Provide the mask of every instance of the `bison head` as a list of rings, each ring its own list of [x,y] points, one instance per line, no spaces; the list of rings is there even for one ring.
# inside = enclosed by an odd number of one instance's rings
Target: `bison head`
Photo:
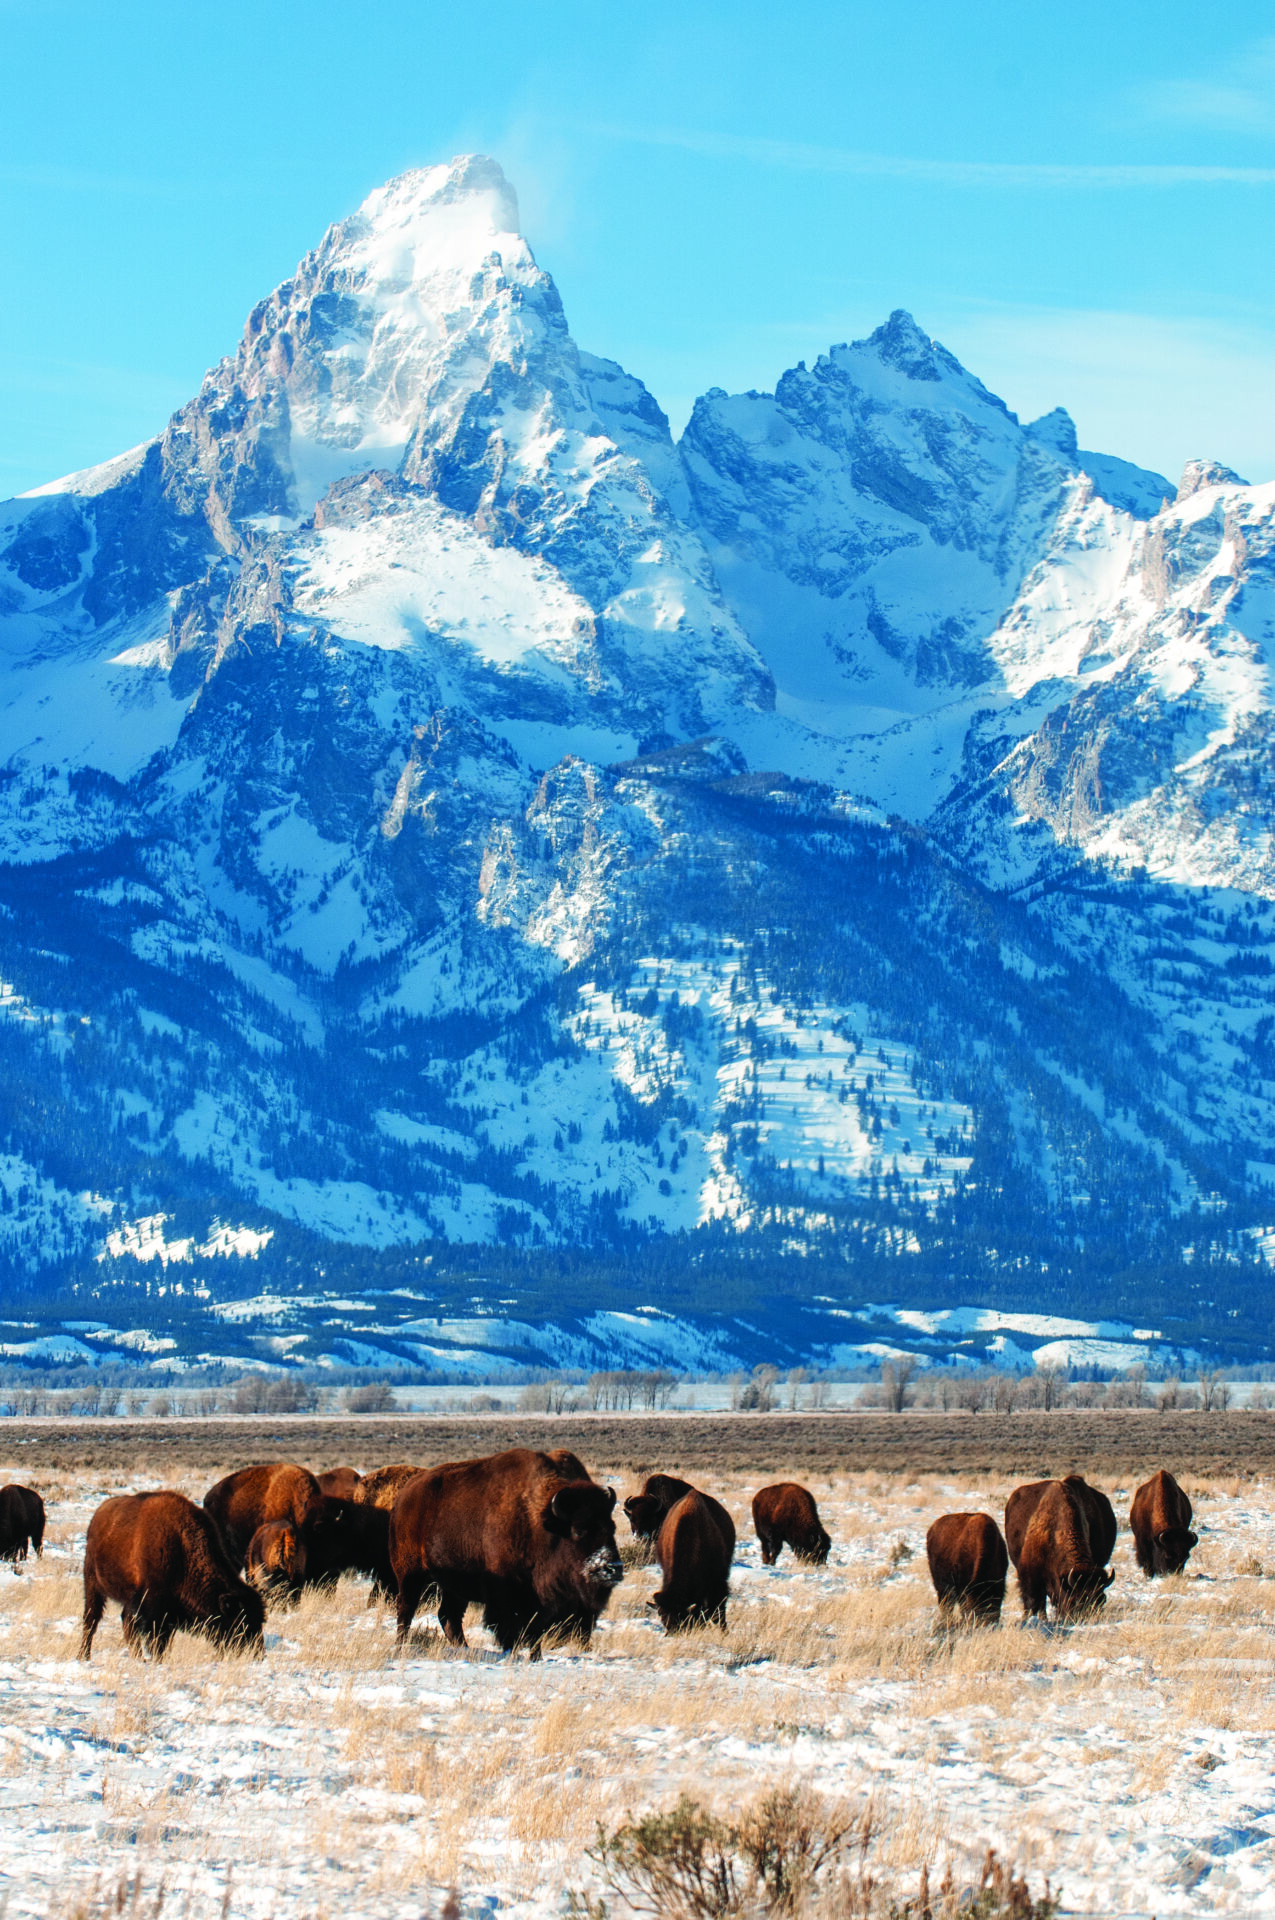
[[[1184,1568],[1191,1552],[1198,1543],[1198,1534],[1187,1528],[1172,1528],[1163,1530],[1155,1535],[1153,1547],[1153,1564],[1157,1574],[1168,1575],[1180,1573]]]
[[[579,1556],[581,1573],[589,1588],[606,1594],[624,1578],[624,1569],[617,1550],[613,1513],[616,1499],[614,1489],[601,1487],[591,1482],[573,1482],[558,1488],[543,1508],[540,1520],[546,1532],[570,1543]]]
[[[1105,1605],[1106,1589],[1114,1579],[1114,1571],[1091,1566],[1070,1568],[1061,1581],[1056,1601],[1056,1610],[1061,1617],[1076,1618],[1095,1611]]]
[[[236,1651],[247,1651],[257,1658],[263,1657],[265,1608],[261,1596],[253,1588],[238,1582],[234,1587],[227,1588],[220,1597],[216,1613],[209,1620],[209,1633],[219,1644]]]
[[[624,1509],[634,1536],[652,1541],[658,1533],[666,1510],[659,1500],[645,1493],[628,1497],[624,1503]]]

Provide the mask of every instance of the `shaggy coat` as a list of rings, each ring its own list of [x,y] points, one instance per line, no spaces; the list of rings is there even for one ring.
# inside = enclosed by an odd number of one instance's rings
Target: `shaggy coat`
[[[810,1492],[798,1483],[785,1482],[762,1488],[752,1499],[752,1518],[761,1547],[763,1564],[774,1565],[785,1545],[790,1547],[797,1559],[810,1564],[823,1565],[828,1557],[832,1541],[820,1522],[816,1503]]]
[[[437,1589],[439,1622],[450,1643],[464,1646],[463,1620],[468,1603],[481,1604],[484,1620],[504,1652],[526,1644],[536,1658],[545,1637],[587,1639],[624,1572],[614,1539],[614,1492],[583,1475],[564,1473],[565,1460],[524,1448],[485,1458],[440,1466],[414,1477],[399,1493],[390,1518],[389,1550],[398,1588],[398,1632],[401,1645],[426,1590]]]
[[[1118,1529],[1113,1507],[1105,1494],[1089,1485],[1079,1475],[1069,1475],[1066,1482],[1086,1504],[1094,1531],[1093,1546],[1101,1565],[1110,1559],[1116,1543]],[[1006,1507],[1005,1539],[1012,1564],[1018,1568],[1026,1532],[1039,1501],[1055,1481],[1045,1480],[1023,1485],[1012,1493]]]
[[[269,1596],[295,1601],[299,1596],[306,1577],[307,1559],[304,1543],[291,1521],[270,1521],[258,1528],[249,1542],[245,1560],[245,1578]]]
[[[985,1513],[960,1512],[941,1516],[930,1525],[926,1539],[929,1567],[942,1616],[947,1617],[957,1608],[971,1620],[993,1624],[999,1622],[1006,1586],[1008,1556],[1005,1541],[995,1520]]]
[[[1161,1468],[1135,1492],[1130,1513],[1130,1527],[1134,1537],[1137,1563],[1148,1578],[1181,1573],[1199,1536],[1191,1530],[1192,1508],[1191,1502],[1172,1474]]]
[[[352,1467],[340,1467],[317,1474],[318,1484],[323,1494],[354,1501],[357,1497],[357,1490],[363,1483],[362,1476]]]
[[[662,1575],[661,1588],[648,1604],[656,1609],[665,1628],[670,1633],[703,1624],[714,1624],[725,1630],[730,1571],[735,1543],[735,1527],[727,1511],[713,1498],[691,1488],[667,1513],[656,1540],[656,1552]]]
[[[18,1562],[28,1559],[28,1545],[34,1547],[37,1556],[42,1556],[42,1545],[46,1520],[44,1504],[40,1495],[32,1489],[16,1483],[11,1483],[0,1489],[0,1560],[12,1561],[16,1572]]]
[[[288,1521],[296,1528],[308,1553],[317,1546],[326,1529],[340,1517],[324,1496],[313,1473],[296,1464],[276,1462],[246,1467],[218,1482],[204,1495],[203,1505],[221,1528],[228,1554],[235,1565],[242,1568],[250,1540],[259,1527],[274,1520]]]
[[[1075,1475],[1046,1484],[1036,1500],[1022,1535],[1016,1563],[1024,1614],[1044,1617],[1047,1599],[1060,1619],[1071,1619],[1095,1610],[1105,1603],[1105,1592],[1115,1575],[1104,1568],[1116,1541],[1114,1513],[1107,1498]]]
[[[84,1559],[84,1612],[80,1658],[89,1659],[93,1638],[108,1600],[121,1604],[124,1642],[136,1653],[148,1642],[157,1657],[162,1656],[175,1630],[201,1631],[221,1647],[262,1652],[264,1608],[260,1595],[239,1578],[227,1558],[217,1522],[178,1491],[161,1491],[111,1497],[98,1508],[89,1524]]]
[[[397,1584],[389,1554],[390,1513],[384,1509],[330,1496],[326,1498],[327,1524],[314,1535],[307,1554],[306,1585],[333,1586],[344,1573],[365,1575],[372,1580],[372,1599],[394,1599]]]
[[[689,1483],[674,1476],[658,1473],[647,1477],[639,1494],[627,1498],[624,1503],[624,1509],[634,1535],[652,1542],[656,1539],[665,1517],[674,1505],[688,1493],[694,1490]]]
[[[392,1508],[398,1493],[407,1482],[426,1469],[416,1465],[398,1464],[382,1467],[365,1476],[351,1497],[358,1503],[383,1509],[388,1513]]]

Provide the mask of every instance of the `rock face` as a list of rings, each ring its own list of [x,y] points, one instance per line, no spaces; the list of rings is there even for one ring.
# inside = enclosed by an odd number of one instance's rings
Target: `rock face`
[[[210,1273],[441,1274],[469,1248],[500,1249],[513,1299],[571,1249],[588,1249],[581,1312],[614,1259],[644,1300],[692,1262],[705,1300],[796,1290],[890,1299],[909,1286],[1080,1298],[1137,1263],[1188,1302],[1213,1256],[1258,1275],[1271,1112],[1269,686],[1275,493],[1197,460],[1181,484],[1081,449],[1061,408],[1026,427],[907,315],[782,377],[774,394],[704,395],[679,446],[641,381],[578,348],[495,163],[474,157],[403,176],[370,196],[250,316],[240,345],[153,443],[0,507],[0,1081],[0,1252],[14,1272],[98,1284],[157,1263]]]

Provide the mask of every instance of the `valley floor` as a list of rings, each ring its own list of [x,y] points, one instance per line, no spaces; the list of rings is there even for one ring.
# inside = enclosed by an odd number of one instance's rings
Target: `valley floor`
[[[956,1508],[1002,1509],[1012,1478],[807,1475],[835,1544],[827,1568],[762,1567],[747,1508],[760,1479],[733,1472],[711,1482],[741,1527],[729,1628],[666,1641],[646,1606],[656,1571],[634,1564],[589,1652],[500,1660],[475,1625],[468,1653],[446,1650],[427,1622],[402,1661],[393,1652],[393,1619],[353,1583],[269,1619],[265,1661],[218,1660],[202,1642],[181,1636],[162,1666],[129,1659],[111,1611],[89,1667],[76,1664],[83,1531],[97,1500],[130,1484],[115,1473],[85,1468],[43,1485],[51,1519],[44,1560],[0,1577],[0,1901],[8,1918],[106,1915],[406,1920],[449,1912],[543,1920],[566,1911],[570,1889],[600,1891],[587,1850],[598,1828],[689,1795],[734,1812],[774,1786],[800,1784],[875,1814],[870,1866],[883,1886],[914,1897],[922,1863],[972,1885],[988,1845],[1027,1874],[1034,1892],[1048,1875],[1065,1912],[1160,1916],[1275,1912],[1275,1634],[1275,1515],[1265,1482],[1185,1480],[1202,1540],[1185,1578],[1148,1584],[1137,1571],[1124,1521],[1133,1484],[1108,1485],[1123,1523],[1110,1602],[1098,1623],[1061,1632],[1021,1628],[1012,1585],[1001,1630],[937,1635],[922,1542],[930,1518]],[[180,1480],[197,1499],[209,1477]]]

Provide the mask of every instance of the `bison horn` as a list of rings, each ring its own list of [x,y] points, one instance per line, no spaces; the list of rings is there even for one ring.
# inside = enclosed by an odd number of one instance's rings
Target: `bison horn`
[[[1157,1533],[1155,1537],[1156,1544],[1163,1548],[1169,1538],[1169,1530],[1165,1529]]]
[[[617,1495],[613,1486],[608,1486],[606,1490],[608,1494],[610,1507],[613,1512],[616,1504]]]
[[[1103,1582],[1104,1587],[1109,1586],[1114,1582],[1114,1569],[1107,1569],[1104,1575]]]

